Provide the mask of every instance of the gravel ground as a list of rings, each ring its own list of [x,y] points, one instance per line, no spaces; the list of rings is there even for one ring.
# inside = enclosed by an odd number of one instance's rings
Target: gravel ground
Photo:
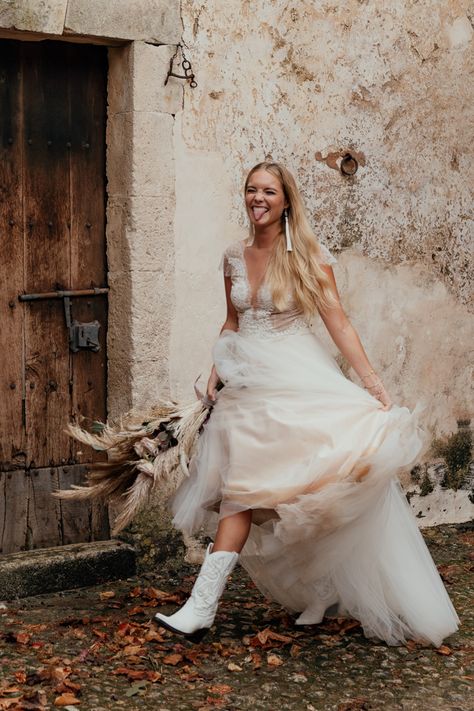
[[[236,569],[224,595],[213,630],[200,644],[194,645],[156,627],[150,620],[157,608],[168,613],[184,600],[193,583],[196,567],[184,566],[179,577],[162,574],[144,574],[137,578],[103,586],[29,598],[0,606],[0,709],[26,710],[35,709],[158,711],[264,709],[270,711],[432,711],[474,711],[472,652],[473,624],[473,527],[467,524],[429,529],[422,531],[460,617],[462,628],[438,649],[409,643],[405,646],[393,647],[365,639],[356,620],[326,618],[321,625],[299,628],[283,610],[262,597],[241,569]]]

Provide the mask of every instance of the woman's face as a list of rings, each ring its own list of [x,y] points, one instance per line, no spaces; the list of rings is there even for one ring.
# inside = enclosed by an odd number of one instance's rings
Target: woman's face
[[[252,224],[257,227],[266,227],[277,222],[280,222],[283,211],[288,205],[280,180],[270,172],[264,169],[261,169],[254,172],[249,178],[245,195],[245,202],[248,215]]]

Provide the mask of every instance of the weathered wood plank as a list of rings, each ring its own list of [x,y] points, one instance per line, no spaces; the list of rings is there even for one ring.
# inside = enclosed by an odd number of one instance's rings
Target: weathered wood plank
[[[69,94],[70,99],[71,132],[76,150],[71,153],[71,282],[78,288],[106,285],[105,206],[105,135],[107,57],[104,47],[81,47],[75,46],[71,55],[70,70],[71,90]],[[106,355],[107,297],[95,297],[90,299],[75,299],[73,303],[74,317],[81,322],[99,321],[101,325],[99,334],[101,347],[100,352],[84,351],[72,355],[72,417],[83,416],[90,420],[106,418]],[[96,461],[106,458],[92,449],[73,442],[73,451],[80,462]],[[99,530],[104,527],[97,521]]]
[[[92,541],[91,504],[84,502],[60,500],[62,536],[62,543],[66,544],[79,542]],[[79,484],[84,483],[86,467],[82,465],[73,465],[58,468],[59,485],[61,489],[70,489],[72,484]]]
[[[28,451],[27,463],[30,468],[38,468],[68,463],[71,459],[71,440],[64,432],[65,425],[69,419],[70,410],[68,337],[64,323],[63,306],[62,301],[43,301],[28,304],[26,355],[26,416]]]
[[[27,292],[38,292],[70,287],[70,193],[69,189],[70,131],[68,96],[68,48],[58,50],[56,42],[24,43],[23,50],[24,91],[24,153],[25,157],[24,192],[26,243],[25,267]],[[33,468],[58,465],[70,461],[70,441],[62,431],[70,412],[70,382],[68,341],[62,301],[44,301],[25,305],[26,340],[26,362],[27,464]]]
[[[55,546],[62,544],[61,515],[60,504],[59,500],[52,496],[52,492],[59,488],[59,478],[57,468],[45,468],[41,469],[30,470],[28,481],[28,509],[27,538],[26,545],[28,550],[39,548]]]
[[[71,281],[79,288],[87,288],[91,286],[105,286],[107,277],[106,266],[105,221],[105,140],[107,81],[107,51],[102,47],[70,45],[70,113],[72,144],[70,185],[71,189]]]
[[[28,474],[23,471],[15,471],[11,472],[0,472],[0,554],[6,554],[26,549],[27,531],[28,491]]]
[[[0,320],[1,328],[0,357],[0,469],[7,470],[25,467],[24,432],[22,420],[23,372],[22,354],[23,350],[23,308],[17,298],[23,287],[23,231],[21,166],[22,162],[21,129],[21,60],[19,43],[12,41],[1,41],[0,46],[0,104],[1,108],[0,115]]]

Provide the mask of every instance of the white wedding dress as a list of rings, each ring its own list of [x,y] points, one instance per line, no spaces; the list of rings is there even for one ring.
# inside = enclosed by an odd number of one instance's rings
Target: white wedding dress
[[[319,623],[328,607],[338,603],[338,615],[349,615],[359,620],[366,636],[385,640],[387,644],[398,644],[412,638],[439,646],[444,638],[457,631],[459,619],[440,578],[396,475],[414,462],[422,446],[417,420],[418,413],[395,405],[387,412],[366,390],[346,378],[335,361],[290,301],[284,313],[275,309],[268,286],[263,282],[252,302],[242,242],[235,242],[224,252],[224,273],[232,278],[231,297],[239,316],[239,331],[223,331],[212,351],[217,372],[224,384],[190,465],[190,477],[180,486],[172,502],[175,526],[191,535],[205,524],[212,536],[220,516],[253,509],[252,529],[240,560],[259,589],[293,613],[299,613],[298,624]],[[337,260],[322,246],[323,260],[328,264]]]

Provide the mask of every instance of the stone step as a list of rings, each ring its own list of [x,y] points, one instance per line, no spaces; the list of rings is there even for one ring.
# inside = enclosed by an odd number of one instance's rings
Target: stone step
[[[109,540],[87,543],[81,543],[21,552],[0,556],[0,600],[7,600],[75,588],[96,585],[112,580],[131,577],[136,571],[135,549],[128,544],[117,540]]]

